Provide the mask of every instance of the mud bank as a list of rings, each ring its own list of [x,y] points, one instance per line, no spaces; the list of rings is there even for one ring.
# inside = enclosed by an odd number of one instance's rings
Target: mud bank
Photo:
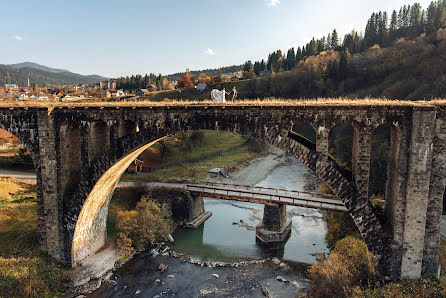
[[[218,182],[235,183],[249,185],[254,185],[265,179],[275,168],[286,163],[287,156],[285,152],[273,146],[269,145],[269,152],[264,156],[260,157],[256,159],[248,166],[240,169],[236,171],[229,174],[229,179],[222,176],[211,176],[206,180],[211,181]]]

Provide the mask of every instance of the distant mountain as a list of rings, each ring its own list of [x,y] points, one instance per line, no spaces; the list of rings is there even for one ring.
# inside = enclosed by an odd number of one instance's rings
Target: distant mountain
[[[62,69],[58,69],[52,68],[46,66],[31,62],[22,62],[24,63],[10,64],[6,66],[8,66],[16,69],[31,68],[44,71],[53,73],[57,73],[70,72],[70,71]]]
[[[48,85],[74,85],[91,83],[95,83],[108,78],[97,75],[82,75],[70,72],[71,71],[60,69],[56,69],[30,62],[25,62],[11,65],[0,65],[0,85],[11,83],[17,84],[23,86],[27,85],[28,78],[31,84],[35,83],[42,87]]]

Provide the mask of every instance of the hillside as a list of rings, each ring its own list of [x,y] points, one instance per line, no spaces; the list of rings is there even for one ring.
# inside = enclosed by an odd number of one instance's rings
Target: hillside
[[[295,69],[277,73],[271,76],[261,77],[251,80],[224,84],[216,87],[224,87],[229,91],[234,85],[238,88],[239,98],[260,98],[271,97],[294,98],[336,97],[340,96],[352,98],[377,97],[392,99],[417,100],[446,97],[446,29],[441,29],[430,35],[423,34],[412,40],[401,38],[392,45],[384,48],[374,46],[363,52],[352,55],[348,53],[331,50],[325,51],[301,61]]]
[[[9,65],[0,65],[0,85],[11,83],[13,83],[24,86],[27,85],[27,80],[29,79],[31,84],[37,83],[39,86],[54,85],[69,85],[94,83],[107,78],[97,75],[87,75],[87,76],[74,73],[64,70],[49,68],[38,64],[26,62],[27,63],[23,63],[7,66]]]
[[[23,63],[12,64],[6,65],[9,67],[16,69],[30,68],[44,71],[48,72],[57,73],[69,72],[68,70],[51,68],[46,66],[31,62],[21,62]]]
[[[224,67],[213,69],[197,70],[193,70],[189,72],[195,77],[202,73],[206,73],[209,76],[214,76],[218,74],[225,73],[230,73],[237,72],[243,70],[243,65],[234,65],[232,66]],[[165,76],[169,81],[178,80],[184,75],[184,72],[183,72],[172,74]]]

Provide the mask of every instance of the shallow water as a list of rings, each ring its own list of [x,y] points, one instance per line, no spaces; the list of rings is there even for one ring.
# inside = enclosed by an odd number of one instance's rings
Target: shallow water
[[[274,297],[293,297],[297,290],[304,293],[311,282],[306,277],[308,264],[315,263],[315,253],[328,251],[324,240],[326,232],[326,224],[324,212],[316,210],[287,206],[287,214],[292,220],[291,234],[284,244],[266,247],[256,242],[255,230],[232,224],[241,220],[254,228],[261,221],[263,214],[263,205],[240,202],[209,199],[205,199],[205,209],[214,213],[203,225],[195,229],[179,229],[174,233],[175,243],[172,247],[173,251],[186,253],[197,259],[230,262],[249,259],[261,259],[274,256],[286,261],[291,267],[283,269],[258,264],[238,267],[209,268],[191,264],[184,260],[158,254],[144,253],[139,254],[132,260],[117,271],[112,281],[103,284],[99,289],[88,296],[93,297],[125,297],[137,295],[143,297],[159,297],[163,296],[192,297],[202,296],[205,291],[214,297],[264,297],[257,285],[265,285]],[[293,158],[287,156],[285,164],[275,168],[263,181],[256,184],[260,186],[282,188],[294,190],[305,190],[307,181],[317,185],[319,181],[305,166]],[[168,271],[163,273],[156,269],[162,263],[168,265]],[[291,282],[283,283],[277,280],[278,274]],[[217,278],[212,274],[217,274]]]
[[[172,248],[177,252],[186,253],[198,259],[229,262],[245,259],[261,259],[274,256],[284,260],[293,262],[311,264],[316,262],[314,253],[327,253],[328,249],[325,242],[326,227],[325,212],[316,210],[291,206],[287,206],[287,215],[292,221],[292,228],[290,236],[284,244],[266,246],[256,240],[254,228],[260,223],[263,215],[263,205],[241,202],[210,199],[205,199],[205,209],[214,213],[205,223],[195,230],[180,228],[174,233],[175,244]],[[277,167],[262,181],[256,185],[261,186],[295,190],[305,190],[307,182],[317,184],[318,180],[310,170],[294,158],[288,156],[285,163]],[[253,228],[251,229],[232,224],[241,221]]]

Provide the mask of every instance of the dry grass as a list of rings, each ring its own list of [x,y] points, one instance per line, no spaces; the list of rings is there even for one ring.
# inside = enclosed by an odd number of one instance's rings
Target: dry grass
[[[373,98],[356,99],[334,98],[298,99],[266,98],[268,99],[245,100],[241,100],[234,103],[230,102],[224,104],[220,104],[209,101],[166,100],[161,102],[149,101],[131,101],[109,102],[93,100],[74,102],[57,102],[53,103],[26,101],[0,102],[0,108],[47,108],[52,109],[60,107],[68,107],[72,108],[79,107],[146,107],[169,106],[259,106],[431,106],[446,105],[446,99],[437,99],[429,101],[413,101],[393,100]]]
[[[12,178],[0,177],[0,297],[52,297],[57,294],[61,294],[60,290],[62,285],[64,270],[62,270],[62,266],[39,250],[37,230],[37,201],[36,197],[35,184],[26,183]]]

